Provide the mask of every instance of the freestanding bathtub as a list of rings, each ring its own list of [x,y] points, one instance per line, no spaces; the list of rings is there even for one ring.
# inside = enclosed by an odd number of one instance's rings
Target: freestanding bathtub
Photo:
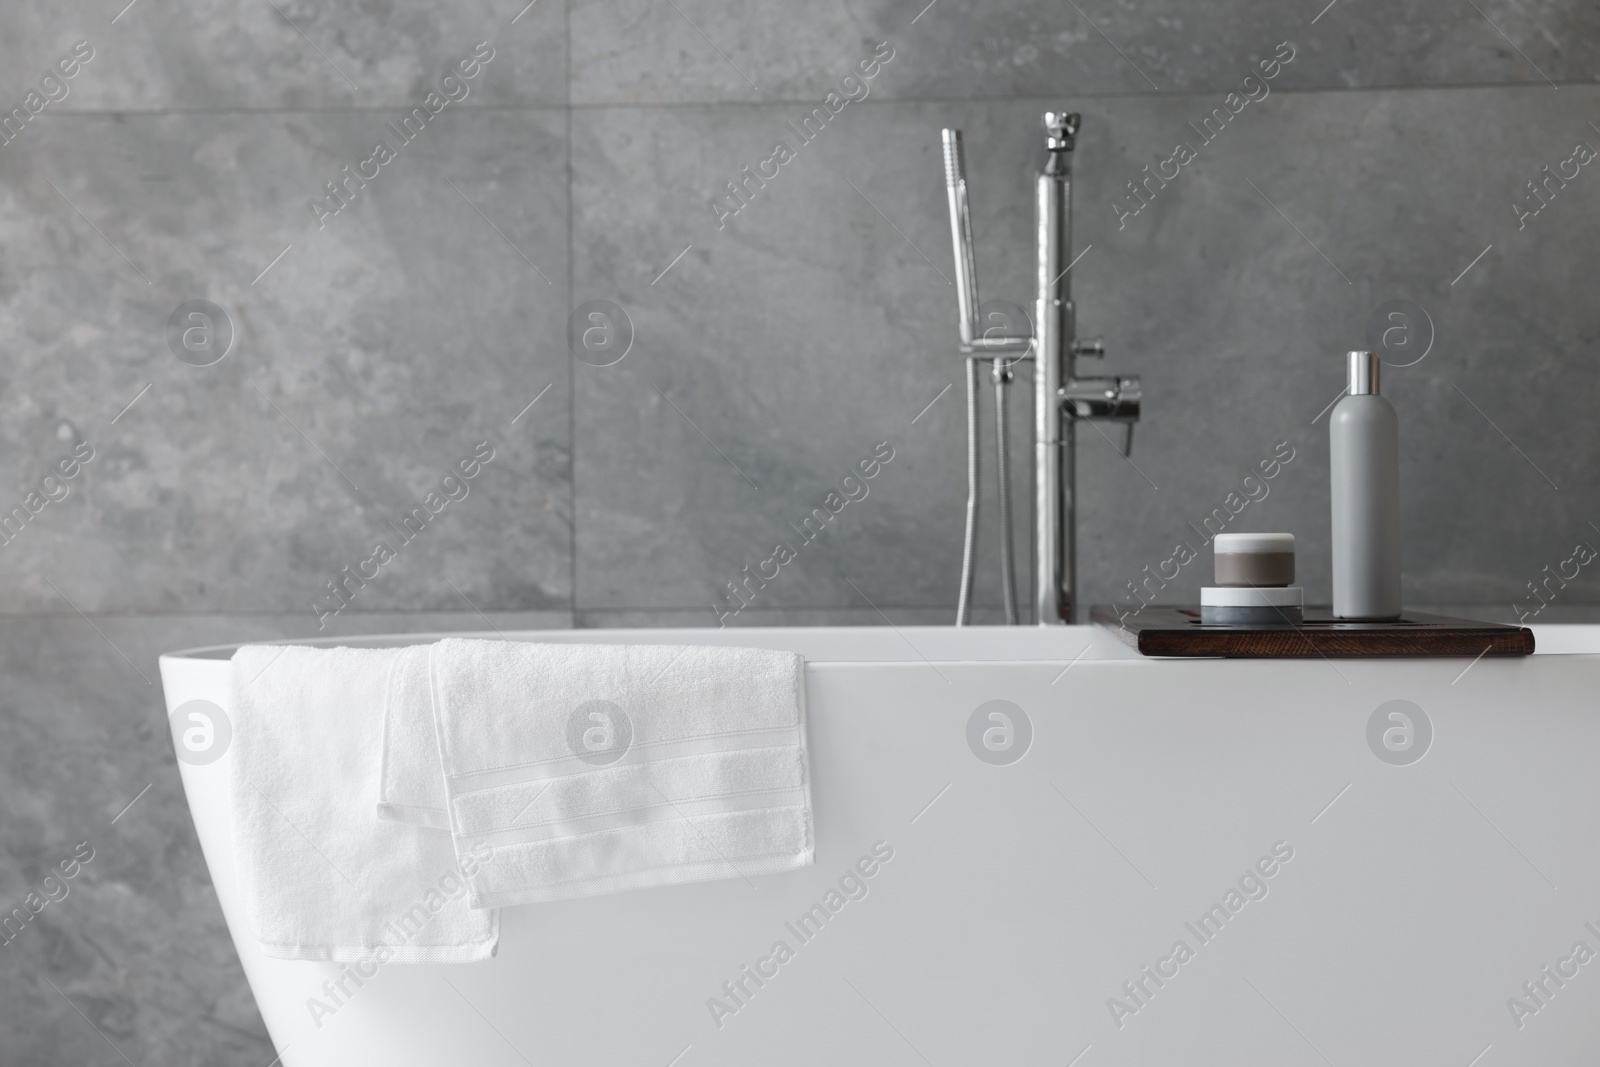
[[[1417,1064],[1595,1063],[1600,1044],[1600,627],[1538,627],[1540,654],[1522,660],[1144,660],[1093,627],[525,632],[501,636],[540,641],[707,643],[794,649],[806,657],[817,864],[797,872],[506,909],[498,957],[479,964],[385,967],[330,1015],[314,1019],[307,1005],[339,966],[269,959],[260,953],[236,880],[228,806],[229,760],[180,767],[193,818],[236,948],[271,1036],[288,1067],[365,1065],[906,1065]],[[229,646],[166,654],[160,665],[168,711],[196,698],[229,708]],[[848,896],[832,892],[863,857],[874,873]],[[437,634],[326,642],[370,646],[432,641]]]

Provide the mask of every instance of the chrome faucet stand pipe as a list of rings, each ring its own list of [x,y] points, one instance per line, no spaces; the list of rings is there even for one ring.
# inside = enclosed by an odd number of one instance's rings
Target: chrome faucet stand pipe
[[[1079,115],[1048,112],[1044,116],[1046,159],[1036,179],[1037,294],[1034,343],[1035,423],[1034,622],[1040,624],[1072,623],[1076,584],[1076,548],[1074,536],[1075,429],[1061,400],[1062,387],[1074,374],[1071,346],[1075,336],[1075,321],[1067,271],[1071,254],[1071,159]]]

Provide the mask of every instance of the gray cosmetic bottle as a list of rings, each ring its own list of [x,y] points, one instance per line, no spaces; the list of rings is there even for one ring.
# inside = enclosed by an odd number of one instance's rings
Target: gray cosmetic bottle
[[[1379,357],[1371,351],[1348,352],[1348,393],[1333,409],[1330,420],[1333,614],[1338,619],[1378,620],[1399,618],[1401,611],[1398,418],[1392,405],[1379,394]]]

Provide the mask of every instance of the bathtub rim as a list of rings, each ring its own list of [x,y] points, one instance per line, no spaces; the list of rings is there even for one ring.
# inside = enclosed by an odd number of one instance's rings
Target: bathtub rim
[[[226,663],[243,644],[298,645],[309,647],[391,648],[430,643],[449,637],[494,640],[536,640],[562,643],[625,644],[670,644],[768,648],[801,653],[809,663],[959,662],[1060,662],[1080,657],[1097,662],[1161,663],[1179,658],[1147,658],[1127,647],[1107,628],[1092,624],[1054,627],[857,626],[815,627],[544,629],[391,632],[323,637],[292,637],[201,646],[164,652],[158,658],[163,663]],[[1535,624],[1536,655],[1600,654],[1600,624]]]
[[[447,638],[499,640],[531,640],[585,644],[669,644],[767,648],[799,652],[810,662],[1053,662],[1085,654],[1085,658],[1138,662],[1146,659],[1123,644],[1110,631],[1096,625],[1052,627],[859,626],[815,627],[544,629],[392,632],[312,638],[294,637],[200,646],[161,653],[160,661],[223,663],[243,644],[298,645],[310,647],[391,648],[430,643]],[[1600,646],[1600,630],[1597,626],[1597,650]]]

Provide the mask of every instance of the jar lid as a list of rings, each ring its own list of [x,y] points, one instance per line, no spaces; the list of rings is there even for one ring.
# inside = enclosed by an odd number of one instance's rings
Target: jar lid
[[[1289,533],[1219,533],[1212,539],[1215,553],[1295,553],[1295,536]]]

